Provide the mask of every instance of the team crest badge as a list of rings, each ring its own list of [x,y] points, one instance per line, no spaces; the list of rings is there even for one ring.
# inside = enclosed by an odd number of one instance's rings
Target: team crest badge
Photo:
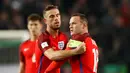
[[[64,41],[59,41],[58,43],[58,47],[59,49],[63,49],[64,47]]]

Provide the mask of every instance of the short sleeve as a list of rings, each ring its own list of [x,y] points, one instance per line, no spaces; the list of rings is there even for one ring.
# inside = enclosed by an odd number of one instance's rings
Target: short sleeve
[[[25,60],[22,50],[22,45],[20,45],[19,48],[19,60],[23,62],[25,62]]]
[[[88,49],[92,48],[91,37],[90,39],[89,37],[85,39],[85,43],[87,48]]]
[[[87,49],[88,48],[98,47],[96,43],[92,38],[88,37],[85,41]]]
[[[43,54],[47,49],[51,48],[50,42],[49,35],[47,35],[41,34],[38,39],[38,48],[43,51]]]

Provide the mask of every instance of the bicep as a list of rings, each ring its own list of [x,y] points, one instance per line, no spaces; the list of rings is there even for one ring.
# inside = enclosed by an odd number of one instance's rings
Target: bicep
[[[39,36],[37,43],[38,44],[38,48],[41,50],[42,50],[43,53],[49,48],[51,47],[50,42],[50,41],[49,37],[45,35],[40,35],[42,36]]]
[[[22,61],[20,61],[20,67],[24,67],[25,65],[26,64]]]
[[[19,50],[19,73],[25,73],[25,59],[24,54],[22,49],[23,47],[23,45],[20,45]]]
[[[51,59],[53,54],[53,50],[50,42],[49,36],[45,35],[41,35],[38,39],[38,48],[42,51],[42,55],[43,53],[47,58]]]
[[[21,49],[20,48],[19,55],[19,60],[22,62],[26,61],[25,60],[24,55]]]
[[[92,45],[91,38],[87,38],[85,41],[85,44],[87,49],[91,48]]]

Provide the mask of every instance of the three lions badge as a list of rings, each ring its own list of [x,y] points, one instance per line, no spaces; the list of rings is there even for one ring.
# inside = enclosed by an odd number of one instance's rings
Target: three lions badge
[[[64,47],[64,41],[59,41],[58,44],[58,48],[62,50]]]

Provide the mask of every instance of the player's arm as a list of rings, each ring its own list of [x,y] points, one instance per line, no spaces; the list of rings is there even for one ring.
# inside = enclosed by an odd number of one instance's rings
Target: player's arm
[[[25,73],[25,66],[24,62],[20,61],[19,69],[19,73]]]
[[[84,53],[86,50],[84,48],[85,44],[83,43],[76,48],[77,49],[65,50],[61,50],[55,51],[51,48],[50,48],[44,52],[45,57],[46,56],[51,60],[61,60],[68,57],[80,54]]]
[[[60,60],[65,58],[68,57],[75,55],[80,54],[84,52],[85,52],[86,49],[84,49],[84,45],[86,44],[83,43],[75,49],[68,50],[64,50],[54,51],[54,47],[52,46],[50,46],[50,41],[49,37],[45,35],[41,35],[38,39],[38,44],[39,48],[43,51],[43,54],[51,60]]]
[[[93,70],[93,73],[97,73],[97,70],[99,58],[98,47],[96,43],[92,38],[88,37],[85,41],[87,49],[90,50],[91,50],[92,53],[90,54],[94,55],[90,57],[93,58],[93,62],[91,62],[90,67],[91,70]]]
[[[60,60],[60,61],[54,61],[48,66],[48,68],[45,70],[45,73],[53,73],[56,69],[60,68],[68,59],[67,58],[63,60]],[[76,45],[74,43],[75,41],[74,40],[71,40],[71,42],[70,41],[68,42],[67,47],[76,47],[78,45],[82,42],[78,43],[76,42]],[[66,50],[70,50],[70,48],[66,48]],[[71,42],[74,42],[71,44]],[[69,43],[70,43],[70,44]],[[71,44],[71,45],[70,45]],[[70,46],[69,45],[70,45]]]
[[[20,47],[19,54],[19,61],[20,59],[19,66],[19,73],[25,73],[25,61],[24,56],[21,49],[21,45]]]
[[[45,71],[45,73],[52,73],[57,69],[61,67],[68,59],[63,59],[65,60],[58,61],[54,61],[49,65]]]
[[[45,73],[52,73],[57,69],[61,67],[66,61],[68,61],[69,58],[66,58],[66,59],[58,61],[51,61],[53,62],[49,65],[45,71]],[[70,50],[70,48],[66,48],[66,50]]]

